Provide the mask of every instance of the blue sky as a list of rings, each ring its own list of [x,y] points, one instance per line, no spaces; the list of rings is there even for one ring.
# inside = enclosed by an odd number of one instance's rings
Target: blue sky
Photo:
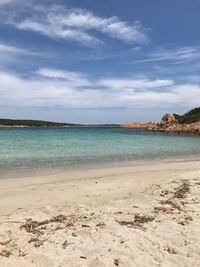
[[[200,37],[199,32],[200,18],[199,14],[200,6],[200,0],[175,0],[171,1],[157,0],[59,0],[55,1],[47,0],[42,1],[26,0],[0,0],[0,117],[13,118],[26,118],[85,123],[117,123],[129,121],[141,121],[158,120],[166,112],[177,112],[181,113],[200,104]]]

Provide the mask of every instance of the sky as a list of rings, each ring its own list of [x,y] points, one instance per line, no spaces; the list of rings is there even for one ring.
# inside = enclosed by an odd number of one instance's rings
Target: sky
[[[199,14],[200,6],[200,0],[71,0],[0,0],[0,118],[36,119],[80,123],[119,123],[133,121],[159,121],[164,113],[182,113],[194,107],[200,106],[200,36],[199,32],[200,18]]]

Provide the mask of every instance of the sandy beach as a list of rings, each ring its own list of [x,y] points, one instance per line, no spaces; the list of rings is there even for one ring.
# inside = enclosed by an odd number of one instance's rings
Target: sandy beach
[[[127,267],[142,266],[200,266],[200,174],[199,161],[189,162],[162,163],[143,165],[136,167],[123,167],[80,170],[50,175],[34,176],[28,175],[22,178],[5,179],[1,178],[0,203],[0,267],[33,267],[62,267],[67,266],[71,267],[88,266],[92,267],[123,266]]]

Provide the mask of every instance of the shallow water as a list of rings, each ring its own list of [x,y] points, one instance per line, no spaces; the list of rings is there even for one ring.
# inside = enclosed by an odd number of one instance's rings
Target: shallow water
[[[184,159],[191,158],[200,159],[200,136],[173,135],[169,134],[147,132],[143,130],[137,129],[107,128],[2,128],[0,131],[0,172],[4,172],[16,169],[38,169],[62,167],[75,168],[79,166],[91,166],[97,164],[117,164],[121,162],[128,162],[137,163],[148,160],[171,159]]]

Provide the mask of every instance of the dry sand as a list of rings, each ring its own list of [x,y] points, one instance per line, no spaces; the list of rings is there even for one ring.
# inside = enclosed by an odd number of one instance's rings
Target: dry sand
[[[91,266],[95,267],[120,266],[128,267],[141,266],[181,266],[200,266],[200,162],[180,162],[132,167],[99,169],[72,171],[60,174],[32,177],[28,177],[13,179],[0,179],[0,267],[38,267]]]

